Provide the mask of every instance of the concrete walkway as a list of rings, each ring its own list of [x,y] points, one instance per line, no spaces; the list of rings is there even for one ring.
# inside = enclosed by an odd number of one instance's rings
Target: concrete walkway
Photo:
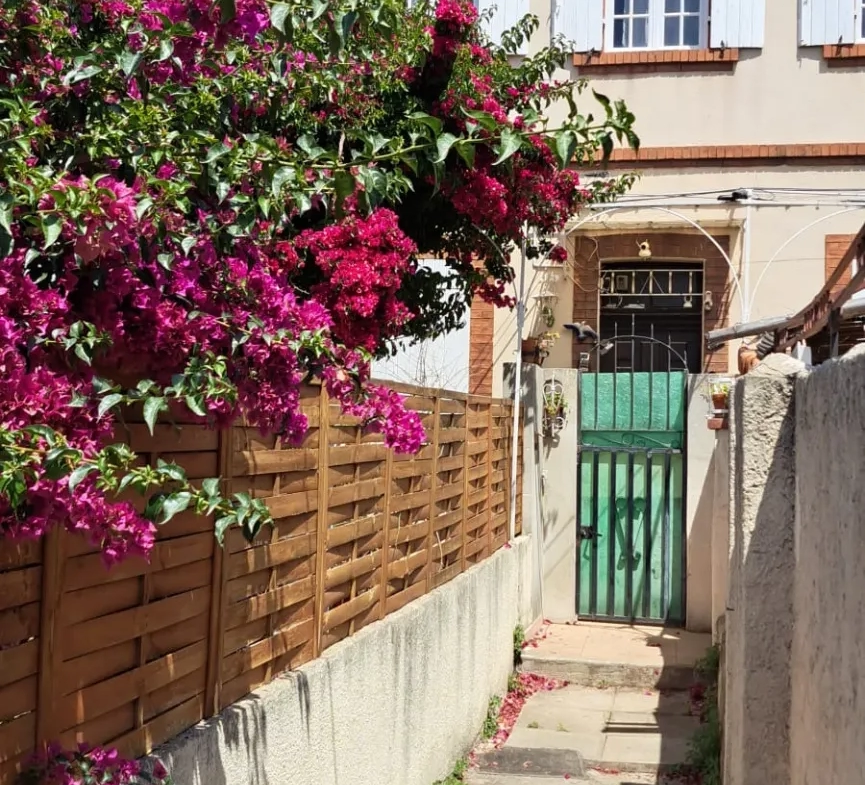
[[[506,743],[498,750],[477,750],[476,766],[466,780],[471,785],[540,785],[568,780],[599,785],[640,785],[665,782],[665,775],[686,761],[690,738],[700,723],[693,714],[688,689],[694,680],[694,664],[711,643],[710,636],[657,628],[582,623],[571,625],[552,625],[540,633],[534,644],[524,649],[523,670],[568,680],[570,685],[560,690],[536,693],[526,702]]]

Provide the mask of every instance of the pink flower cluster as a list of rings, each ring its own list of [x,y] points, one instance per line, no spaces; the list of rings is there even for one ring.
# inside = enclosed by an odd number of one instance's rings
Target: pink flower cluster
[[[34,757],[20,775],[20,785],[142,785],[146,782],[156,785],[170,785],[171,780],[163,765],[156,761],[145,779],[140,764],[136,761],[122,758],[116,749],[96,747],[80,744],[76,750],[65,750],[58,744],[51,744],[40,754]]]

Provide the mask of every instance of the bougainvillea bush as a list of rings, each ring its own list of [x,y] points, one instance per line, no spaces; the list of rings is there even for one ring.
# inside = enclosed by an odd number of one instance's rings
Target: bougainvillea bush
[[[111,561],[152,549],[155,527],[186,508],[215,515],[218,536],[235,523],[251,538],[268,517],[262,504],[240,494],[224,500],[217,477],[194,489],[174,463],[141,468],[129,448],[112,444],[120,411],[136,407],[149,426],[180,409],[218,428],[242,413],[252,425],[290,440],[300,439],[308,425],[298,406],[300,385],[318,378],[331,396],[399,450],[416,451],[424,437],[420,422],[395,393],[369,383],[370,358],[391,351],[396,338],[423,339],[457,327],[473,295],[508,306],[513,273],[505,258],[525,230],[548,238],[586,201],[611,198],[628,183],[618,180],[583,186],[570,164],[591,162],[618,142],[635,143],[627,108],[600,96],[590,99],[600,119],[577,109],[582,85],[550,81],[566,50],[556,45],[514,66],[512,54],[539,23],[528,16],[495,47],[484,39],[473,5],[457,0],[406,7],[396,0],[3,0],[0,14],[0,534],[36,538],[56,524],[86,534]],[[569,104],[565,123],[551,129],[541,118],[553,100]],[[448,258],[449,274],[434,273],[416,265],[421,253]],[[116,497],[132,489],[149,496],[144,513]],[[543,239],[531,252],[547,253]]]
[[[75,750],[64,750],[58,745],[52,744],[27,764],[22,770],[17,780],[17,785],[171,785],[172,781],[162,764],[157,761],[150,771],[143,770],[139,762],[122,758],[116,750],[80,744]]]

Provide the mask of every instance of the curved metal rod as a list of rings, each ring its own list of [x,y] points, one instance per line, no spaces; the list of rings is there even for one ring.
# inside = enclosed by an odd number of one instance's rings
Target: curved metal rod
[[[750,295],[752,305],[762,281],[768,270],[771,265],[784,250],[793,242],[806,232],[824,221],[849,212],[865,209],[865,206],[862,207],[857,206],[853,207],[848,207],[820,217],[803,227],[787,239],[776,251],[766,264],[764,269],[758,279]]]
[[[737,272],[729,256],[715,239],[706,229],[693,220],[679,212],[668,208],[657,206],[650,206],[630,207],[625,204],[606,208],[600,212],[594,213],[579,221],[562,234],[567,237],[590,221],[619,210],[648,210],[662,212],[673,216],[683,221],[700,232],[705,238],[709,240],[722,256],[730,270],[739,300],[741,312],[745,313],[745,298],[739,280]]]
[[[683,366],[683,370],[687,370],[687,359],[667,343],[650,336],[638,335],[619,335],[608,338],[602,339],[589,350],[589,354],[598,350],[606,344],[622,341],[630,341],[635,339],[643,341],[648,341],[663,346],[672,354],[679,359]]]

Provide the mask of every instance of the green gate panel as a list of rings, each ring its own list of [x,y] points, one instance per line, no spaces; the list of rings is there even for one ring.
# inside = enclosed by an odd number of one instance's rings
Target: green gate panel
[[[578,483],[578,513],[581,530],[595,533],[580,540],[578,573],[578,614],[585,618],[674,623],[683,623],[685,614],[684,581],[685,536],[684,460],[686,383],[686,373],[601,374],[583,373],[580,380],[581,430]]]

